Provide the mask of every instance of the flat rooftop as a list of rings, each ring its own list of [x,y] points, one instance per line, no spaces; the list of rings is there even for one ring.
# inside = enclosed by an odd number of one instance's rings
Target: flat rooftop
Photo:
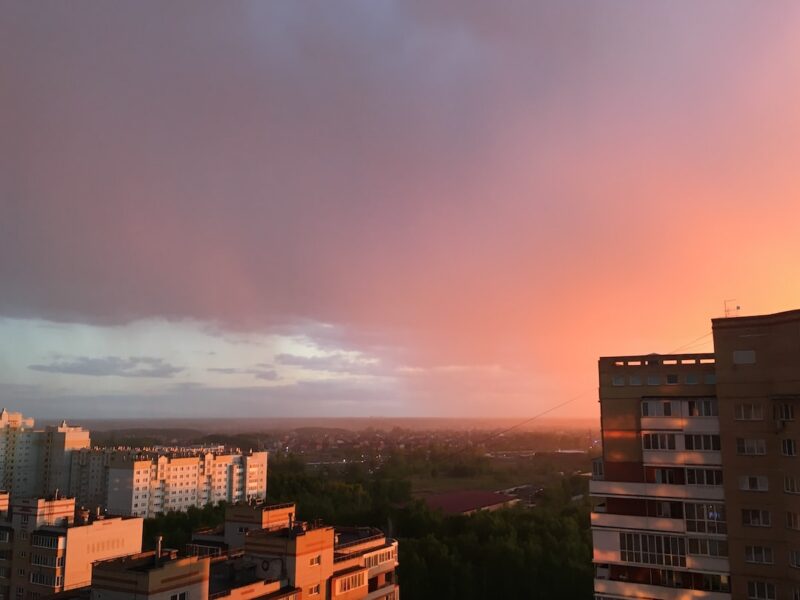
[[[423,499],[431,509],[440,510],[446,514],[457,514],[479,510],[503,504],[515,502],[517,499],[512,496],[495,492],[475,490],[467,490],[426,495]]]

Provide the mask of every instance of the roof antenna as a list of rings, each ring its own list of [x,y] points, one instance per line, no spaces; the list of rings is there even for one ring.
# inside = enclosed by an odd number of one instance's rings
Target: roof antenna
[[[724,314],[725,318],[729,318],[738,316],[741,307],[736,304],[732,304],[736,302],[736,299],[725,299],[724,302]],[[731,305],[729,307],[729,302]]]

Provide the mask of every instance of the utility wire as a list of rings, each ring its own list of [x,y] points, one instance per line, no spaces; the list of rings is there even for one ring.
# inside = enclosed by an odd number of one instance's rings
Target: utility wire
[[[508,428],[490,434],[485,438],[476,443],[476,445],[482,445],[491,440],[525,425],[557,409],[567,405],[587,395],[591,391],[587,390],[560,403],[550,407],[543,411]],[[466,446],[453,453],[454,456],[471,448],[470,446]]]
[[[547,409],[506,429],[493,433],[477,443],[477,445],[482,445],[491,440],[521,427],[539,418],[573,402],[583,397],[594,390],[587,390]],[[667,354],[674,354],[697,345],[713,334],[713,332],[708,332],[668,352]],[[451,454],[455,456],[469,449],[471,446],[466,446]]]
[[[708,337],[712,335],[713,332],[707,332],[707,333],[675,349],[668,352],[667,354],[674,354],[686,349],[692,346]]]

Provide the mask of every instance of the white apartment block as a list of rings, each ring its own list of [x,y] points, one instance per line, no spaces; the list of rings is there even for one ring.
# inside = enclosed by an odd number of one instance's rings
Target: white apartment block
[[[18,498],[52,495],[60,490],[65,491],[69,485],[71,456],[74,451],[90,447],[89,432],[79,427],[70,427],[64,422],[57,426],[49,426],[42,429],[34,429],[34,419],[24,417],[21,413],[12,413],[3,408],[0,412],[0,486]]]
[[[0,413],[0,489],[6,490],[16,498],[46,497],[61,493],[75,498],[80,507],[100,508],[116,515],[150,517],[160,512],[182,511],[192,506],[201,507],[209,503],[265,500],[267,483],[267,452],[251,452],[247,454],[220,446],[156,447],[143,450],[128,448],[91,448],[90,433],[82,428],[69,426],[65,423],[34,430],[34,420],[3,409]]]
[[[216,449],[151,450],[147,451],[94,449],[81,451],[73,456],[71,493],[85,506],[102,506],[112,514],[151,517],[161,512],[180,511],[222,501],[233,503],[253,500],[262,501],[266,500],[268,452],[252,452],[247,454]]]

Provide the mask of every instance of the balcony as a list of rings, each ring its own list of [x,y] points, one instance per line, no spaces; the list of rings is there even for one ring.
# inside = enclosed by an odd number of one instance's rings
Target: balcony
[[[602,579],[594,579],[594,590],[596,594],[606,594],[630,598],[657,598],[661,600],[732,600],[731,593],[713,592],[680,588],[672,588],[652,585]]]
[[[667,450],[643,450],[643,461],[645,464],[660,465],[675,465],[682,466],[687,464],[694,465],[721,465],[722,460],[720,451]]]
[[[388,598],[399,598],[399,586],[393,583],[389,583],[369,593],[363,597],[363,600],[382,600]]]
[[[687,569],[694,571],[730,573],[730,568],[729,558],[724,557],[716,557],[696,555],[687,555]]]
[[[724,500],[723,486],[695,486],[632,482],[594,481],[590,481],[590,495],[605,497],[611,496],[626,497],[659,498],[706,500]]]
[[[592,527],[601,527],[625,529],[648,530],[663,532],[681,533],[685,532],[685,523],[683,519],[678,519],[654,517],[600,513],[595,512],[591,514],[591,523]]]
[[[690,433],[700,433],[717,434],[721,431],[718,417],[698,417],[678,416],[668,417],[650,416],[641,418],[641,430],[669,431],[680,431]]]

